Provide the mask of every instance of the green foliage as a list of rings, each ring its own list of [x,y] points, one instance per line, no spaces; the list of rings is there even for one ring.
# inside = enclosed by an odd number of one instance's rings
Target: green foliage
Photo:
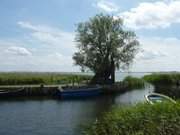
[[[135,106],[131,107],[120,108],[120,107],[116,108],[112,111],[106,114],[101,118],[96,121],[95,123],[85,130],[84,134],[89,135],[180,135],[180,103],[178,102],[177,104],[167,103],[158,103],[154,105],[146,104],[139,104]]]
[[[128,77],[124,78],[123,83],[127,85],[128,87],[128,88],[132,89],[137,88],[143,88],[145,84],[145,81],[143,79],[135,77],[130,76],[126,76]]]
[[[172,74],[168,73],[170,74],[166,73],[168,74],[157,74],[145,75],[143,78],[144,80],[151,83],[155,85],[176,85],[180,80],[180,74],[170,73]]]
[[[91,79],[91,76],[85,75],[68,74],[56,73],[29,73],[25,72],[27,73],[0,73],[0,85],[22,85],[29,84],[27,85],[38,84],[67,84],[78,83],[78,84],[83,82],[86,81],[86,82]]]
[[[120,68],[128,66],[133,60],[134,57],[137,51],[139,46],[139,42],[137,40],[135,33],[131,31],[125,30],[123,26],[122,19],[114,19],[113,16],[99,14],[89,19],[89,21],[81,23],[78,24],[76,36],[76,40],[78,44],[78,52],[75,53],[73,57],[75,64],[80,66],[83,70],[88,69],[92,71],[97,75],[101,77],[108,78],[109,78],[110,74],[115,71],[115,68],[119,69]]]

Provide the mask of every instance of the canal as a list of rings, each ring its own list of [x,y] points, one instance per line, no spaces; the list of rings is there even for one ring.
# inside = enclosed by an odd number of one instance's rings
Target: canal
[[[96,98],[83,100],[66,100],[44,99],[33,99],[29,100],[23,99],[15,100],[11,100],[5,101],[7,100],[0,101],[0,135],[80,135],[84,126],[94,121],[99,117],[105,112],[109,111],[114,105],[120,105],[118,106],[129,105],[134,104],[138,102],[144,101],[144,95],[149,93],[149,92],[153,91],[153,87],[147,84],[146,88],[133,90],[119,95],[113,96],[101,96]]]
[[[110,110],[112,106],[117,105],[128,105],[136,103],[144,100],[144,95],[148,93],[154,89],[151,87],[147,87],[149,88],[138,90],[134,90],[120,95],[112,96],[103,96],[96,98],[85,100],[69,100],[61,101],[63,100],[44,99],[24,100],[2,101],[0,103],[0,135],[37,135],[35,134],[42,135],[79,135],[83,126],[91,122],[92,122],[104,112]]]

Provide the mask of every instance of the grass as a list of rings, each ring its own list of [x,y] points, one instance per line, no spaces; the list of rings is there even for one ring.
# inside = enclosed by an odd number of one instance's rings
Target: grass
[[[81,75],[71,74],[53,73],[34,73],[36,72],[28,73],[30,72],[22,73],[13,72],[9,73],[0,73],[0,85],[24,85],[29,84],[27,85],[40,84],[49,84],[47,85],[54,84],[69,84],[78,83],[86,82],[91,79],[91,76],[87,75]]]
[[[127,91],[130,91],[134,89],[141,89],[145,87],[145,81],[143,79],[130,76],[128,76],[124,78],[123,81],[115,82],[115,84],[108,86],[109,85],[105,85],[103,88],[105,94],[110,94],[123,93]]]
[[[163,73],[165,74],[157,74],[145,75],[143,78],[144,80],[151,83],[155,85],[177,85],[178,82],[179,84],[180,78],[180,74],[178,73],[165,73],[167,74]]]
[[[123,81],[123,83],[127,85],[129,89],[142,88],[144,87],[145,83],[145,81],[143,79],[130,76],[129,76],[125,77],[125,79]]]
[[[119,107],[115,108],[110,112],[105,114],[90,126],[84,130],[84,134],[87,135],[180,135],[180,102],[176,103],[178,104],[166,103],[158,103],[154,105],[146,104],[139,104],[132,107],[123,107],[125,108]]]

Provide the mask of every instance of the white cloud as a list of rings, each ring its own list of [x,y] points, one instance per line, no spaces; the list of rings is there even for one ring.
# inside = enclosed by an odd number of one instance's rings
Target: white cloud
[[[165,57],[168,56],[167,53],[155,50],[144,50],[140,51],[137,55],[136,58],[142,60],[151,60],[156,59],[161,57]]]
[[[27,69],[25,70],[36,71],[78,71],[78,67],[74,67],[72,57],[73,53],[76,51],[74,39],[74,33],[62,31],[61,29],[54,27],[46,25],[32,24],[31,22],[23,21],[19,21],[18,24],[23,29],[27,30],[26,35],[30,41],[33,46],[32,51],[33,49],[33,56],[32,56],[25,60],[21,60],[22,63],[26,63],[26,65],[29,65],[30,69],[25,68]],[[22,64],[19,64],[18,70],[23,69],[21,68],[26,67]],[[13,61],[12,63],[16,65]]]
[[[4,51],[10,54],[12,54],[18,56],[29,56],[33,54],[27,49],[22,47],[14,46],[12,46],[8,48]]]
[[[11,38],[7,39],[0,39],[0,61],[1,65],[0,67],[0,71],[62,71],[60,72],[65,71],[69,72],[74,71],[78,71],[78,67],[73,65],[72,55],[76,50],[74,40],[74,33],[68,32],[63,31],[58,28],[53,27],[46,25],[36,25],[29,22],[25,22],[21,21],[22,22],[18,22],[18,26],[19,26],[25,30],[24,33],[25,37],[22,38],[24,39],[17,39],[15,40]]]
[[[180,57],[180,52],[179,54],[180,46],[180,40],[176,38],[170,38],[154,37],[144,38],[146,37],[141,37],[140,40],[142,51],[139,52],[136,56],[136,58],[134,63],[132,66],[132,71],[151,71],[180,71],[180,61],[178,60]]]
[[[31,38],[38,41],[42,44],[50,45],[50,46],[56,50],[57,48],[60,49],[61,49],[62,53],[67,53],[72,54],[76,48],[75,49],[74,37],[74,33],[67,32],[63,31],[58,28],[50,27],[51,26],[39,25],[34,25],[29,22],[25,22],[21,21],[17,23],[19,24],[18,25],[25,29],[30,30],[30,32]]]
[[[57,64],[57,61],[59,65],[71,67],[73,62],[72,57],[73,56],[65,56],[58,52],[54,52],[53,54],[49,54],[47,57],[52,60],[50,61],[55,64]]]
[[[180,23],[180,1],[178,0],[172,0],[168,1],[164,1],[148,2],[144,2],[139,4],[138,7],[130,9],[130,11],[123,12],[118,15],[119,16],[123,18],[124,20],[125,25],[129,26],[128,27],[137,29],[144,28],[150,29],[151,28],[164,28],[168,27],[174,23]]]
[[[57,34],[58,33],[59,35],[58,31],[59,29],[56,30],[55,28],[49,26],[41,25],[33,25],[32,23],[25,21],[20,21],[16,23],[23,28],[24,28],[34,31],[48,33],[52,33]]]
[[[1,49],[0,56],[0,61],[1,65],[0,67],[0,71],[52,71],[64,71],[69,72],[78,71],[78,67],[73,65],[72,55],[67,55],[61,54],[58,50],[58,49],[53,48],[53,51],[46,53],[40,49],[39,51],[34,51],[32,47],[30,52],[29,49],[25,48],[25,43],[18,41],[15,42],[14,40],[10,41],[6,41],[0,40],[0,51]],[[44,47],[43,45],[42,48]]]
[[[97,2],[96,5],[98,8],[106,12],[110,12],[108,13],[112,12],[116,12],[120,9],[119,8],[115,3],[105,0],[101,0]]]

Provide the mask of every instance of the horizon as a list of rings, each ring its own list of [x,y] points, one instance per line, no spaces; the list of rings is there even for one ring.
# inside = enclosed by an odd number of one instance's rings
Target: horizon
[[[138,54],[137,54],[133,63],[127,72],[140,72],[144,73],[151,72],[180,72],[180,53],[179,54],[180,46],[180,1],[178,0],[142,0],[140,1],[136,0],[132,1],[122,0],[79,0],[75,1],[67,0],[52,0],[51,3],[47,0],[41,0],[37,1],[33,0],[29,1],[13,0],[14,1],[6,0],[1,0],[0,5],[0,15],[1,19],[0,28],[0,50],[1,48],[0,57],[0,72],[76,72],[80,72],[80,67],[73,65],[72,56],[77,49],[75,44],[77,44],[74,40],[77,23],[86,21],[97,14],[102,13],[112,15],[123,19],[125,28],[131,30],[135,31],[141,45],[141,49]]]
[[[80,71],[73,71],[75,72],[71,71],[73,72],[59,71],[0,71],[0,73],[61,73],[59,74],[63,73],[62,74],[80,73],[84,74],[89,73],[94,73],[91,71],[82,72]],[[180,71],[154,71],[156,72],[152,71],[145,72],[143,71],[117,71],[114,73],[180,73]]]

